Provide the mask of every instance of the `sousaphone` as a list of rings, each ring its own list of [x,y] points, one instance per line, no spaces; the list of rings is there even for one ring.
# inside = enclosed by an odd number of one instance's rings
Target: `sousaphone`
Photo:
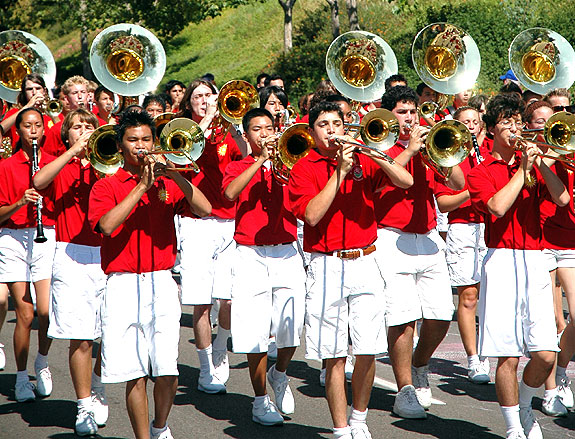
[[[90,61],[93,72],[100,83],[109,90],[122,96],[137,96],[154,90],[160,82],[164,74],[166,66],[166,56],[162,45],[155,35],[141,26],[123,23],[110,26],[98,34],[92,44],[90,54]]]
[[[17,30],[9,30],[0,33],[0,98],[12,103],[17,103],[17,97],[20,91],[22,82],[25,76],[32,73],[36,73],[42,76],[48,89],[53,87],[56,76],[56,67],[53,56],[48,48],[40,39],[33,35],[23,31]]]
[[[353,101],[364,102],[370,102],[380,99],[385,90],[385,80],[390,76],[397,73],[398,69],[396,57],[390,46],[379,36],[369,32],[361,31],[350,31],[339,36],[331,44],[326,55],[326,69],[329,78],[339,92]]]
[[[544,94],[556,88],[569,88],[575,80],[575,53],[569,42],[557,32],[543,28],[533,28],[524,31],[517,35],[509,47],[509,63],[513,72],[524,87],[538,94]]]

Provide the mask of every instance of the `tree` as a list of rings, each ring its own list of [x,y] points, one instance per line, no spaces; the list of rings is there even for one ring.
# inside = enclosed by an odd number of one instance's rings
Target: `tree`
[[[284,53],[290,52],[293,46],[292,41],[292,25],[293,7],[296,1],[297,0],[277,0],[284,11]]]
[[[338,0],[326,0],[330,7],[331,13],[331,19],[332,33],[333,39],[336,39],[340,34],[339,10]]]
[[[346,4],[347,12],[349,20],[350,31],[359,30],[360,30],[359,21],[358,22],[357,4],[357,0],[346,0]]]

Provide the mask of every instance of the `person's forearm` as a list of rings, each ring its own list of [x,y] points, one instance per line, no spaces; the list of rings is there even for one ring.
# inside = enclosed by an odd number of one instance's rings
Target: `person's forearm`
[[[110,236],[126,219],[146,191],[145,185],[137,184],[123,200],[100,218],[98,225],[100,232],[106,236]]]
[[[325,215],[332,203],[336,195],[341,184],[345,178],[346,174],[337,169],[329,179],[325,186],[308,204],[305,211],[305,222],[313,227],[317,225]]]
[[[265,159],[258,159],[244,171],[229,184],[224,191],[224,194],[227,199],[231,201],[235,201],[240,194],[246,187],[251,180],[261,167],[265,161]]]
[[[444,195],[437,197],[437,202],[439,210],[443,213],[447,213],[457,209],[465,202],[470,199],[470,195],[468,189],[460,193],[452,195]]]
[[[413,185],[413,176],[401,165],[396,161],[392,164],[385,160],[373,157],[372,158],[378,165],[388,176],[392,184],[400,188],[407,189]]]
[[[490,213],[499,218],[503,217],[511,207],[516,200],[524,185],[524,181],[526,177],[525,171],[520,167],[515,174],[505,186],[501,189],[487,202],[487,206]]]
[[[10,205],[0,207],[0,224],[2,224],[8,220],[13,214],[26,204],[21,201],[23,200],[18,200],[17,202]]]
[[[538,167],[544,179],[549,192],[554,202],[559,206],[564,206],[568,204],[570,200],[570,196],[565,186],[558,176],[544,163],[541,163]]]
[[[45,189],[55,178],[58,174],[65,166],[75,155],[68,150],[54,160],[50,162],[40,169],[35,175],[33,179],[33,183],[35,188],[39,190]]]
[[[170,178],[179,186],[190,206],[193,213],[200,217],[205,217],[211,214],[212,207],[211,204],[205,196],[199,189],[177,172],[171,172]]]
[[[452,167],[452,171],[450,176],[446,181],[446,185],[450,188],[454,190],[462,190],[465,186],[465,176],[460,167],[457,165]]]

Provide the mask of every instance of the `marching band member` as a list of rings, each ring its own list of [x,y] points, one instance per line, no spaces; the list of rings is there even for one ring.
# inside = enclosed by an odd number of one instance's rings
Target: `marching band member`
[[[571,97],[570,93],[566,88],[562,88],[552,90],[543,97],[543,100],[548,103],[552,108],[554,112],[565,111],[573,112],[571,108],[567,109],[570,107],[570,101]]]
[[[255,395],[252,412],[254,421],[264,425],[274,425],[283,423],[283,418],[277,410],[289,415],[295,411],[295,403],[285,371],[299,344],[305,309],[305,273],[295,244],[296,236],[296,219],[287,206],[288,199],[287,186],[280,184],[274,176],[270,157],[277,141],[274,130],[274,119],[271,113],[265,109],[252,109],[243,118],[244,138],[249,143],[252,153],[243,160],[230,163],[227,167],[223,182],[224,195],[231,201],[236,201],[235,239],[237,246],[233,274],[231,327],[234,352],[247,354],[250,376]],[[277,361],[267,372],[267,378],[274,391],[276,405],[271,402],[266,390],[267,353],[270,336],[274,334],[277,346]]]
[[[41,211],[44,230],[47,241],[42,243],[34,242],[37,232],[36,207],[41,195],[32,187],[31,165],[33,152],[33,141],[40,142],[44,133],[43,115],[37,108],[25,108],[17,115],[15,124],[20,138],[16,146],[17,152],[0,164],[0,282],[7,283],[14,302],[16,317],[16,324],[14,332],[14,347],[17,369],[15,397],[18,402],[31,401],[35,399],[35,386],[28,380],[27,363],[31,328],[34,317],[34,310],[30,290],[30,282],[33,282],[36,295],[38,323],[38,354],[34,365],[37,379],[37,395],[44,397],[49,396],[52,391],[52,380],[47,361],[47,357],[51,342],[47,335],[49,320],[49,294],[51,273],[55,244],[53,206],[49,198],[43,198]],[[55,158],[38,148],[38,164],[41,169]]]
[[[481,215],[476,212],[471,205],[469,192],[467,187],[459,191],[453,191],[441,183],[436,181],[435,193],[439,209],[443,212],[449,212],[448,217],[449,223],[446,242],[446,257],[452,287],[456,287],[459,298],[457,310],[457,323],[468,361],[468,378],[475,383],[486,383],[490,381],[489,373],[490,367],[488,358],[479,358],[477,354],[476,331],[476,314],[481,268],[486,249],[484,239],[484,225]],[[465,124],[473,136],[477,135],[481,127],[479,112],[471,107],[459,107],[454,114],[453,118]],[[473,149],[467,158],[459,165],[465,176],[486,157],[489,152],[484,148]]]
[[[98,109],[97,114],[97,120],[100,126],[110,123],[115,125],[115,119],[113,116],[112,111],[114,107],[114,93],[107,89],[103,85],[96,88],[94,95],[94,100],[96,108]]]
[[[93,434],[107,421],[108,411],[104,388],[100,376],[101,357],[98,355],[93,374],[91,361],[93,341],[101,336],[100,309],[105,288],[106,279],[101,267],[100,254],[101,236],[90,228],[87,218],[90,189],[99,177],[86,156],[86,146],[91,133],[98,127],[98,120],[94,114],[86,109],[81,108],[68,113],[62,124],[62,138],[68,148],[66,152],[42,168],[34,177],[34,187],[40,191],[48,189],[53,193],[56,217],[56,248],[52,270],[49,336],[54,339],[70,339],[69,360],[70,373],[76,394],[78,411],[75,426],[76,433],[81,436]]]
[[[124,165],[113,176],[100,180],[94,184],[90,195],[88,216],[91,227],[103,235],[101,250],[102,269],[108,277],[102,312],[102,383],[126,382],[126,405],[136,439],[172,439],[167,420],[176,392],[178,371],[177,366],[179,335],[180,306],[177,286],[170,273],[175,261],[176,245],[174,215],[186,212],[202,216],[210,215],[211,205],[201,192],[178,173],[168,171],[174,165],[149,162],[146,157],[141,158],[142,151],[151,151],[154,143],[155,125],[146,112],[128,111],[123,113],[116,130],[118,144],[124,158]],[[154,418],[148,426],[148,399],[145,391],[149,372],[155,378],[154,395]]]
[[[181,103],[185,94],[186,90],[185,84],[180,81],[176,80],[171,80],[166,83],[164,89],[164,93],[170,96],[172,100],[172,104],[171,111],[175,113],[183,109]]]
[[[229,262],[234,248],[233,241],[235,208],[233,203],[225,198],[221,189],[222,181],[226,166],[232,161],[241,159],[242,155],[230,133],[223,138],[219,128],[212,140],[212,133],[216,127],[211,127],[217,113],[216,91],[211,83],[199,79],[193,81],[188,87],[184,96],[182,116],[190,118],[197,122],[205,133],[206,141],[204,152],[197,162],[201,172],[188,174],[190,181],[204,193],[212,205],[211,215],[206,218],[194,218],[180,217],[181,260],[180,264],[182,303],[188,305],[194,305],[193,318],[195,341],[200,363],[200,374],[198,382],[198,389],[206,393],[222,393],[226,391],[225,384],[229,376],[229,366],[227,352],[227,343],[230,331],[231,268]],[[212,347],[212,328],[210,320],[212,300],[220,299],[219,324],[218,334]]]
[[[479,355],[498,358],[495,382],[498,400],[506,423],[508,438],[542,438],[541,429],[533,414],[531,403],[533,397],[548,375],[553,365],[557,344],[550,279],[541,249],[540,192],[546,187],[553,202],[563,207],[571,200],[561,180],[537,157],[538,148],[528,141],[520,145],[514,137],[521,133],[524,104],[520,97],[513,94],[502,94],[495,97],[489,102],[484,120],[494,140],[492,153],[468,175],[468,185],[473,206],[485,216],[486,229],[485,238],[488,251],[484,259],[479,296]],[[524,370],[521,385],[517,385],[517,370],[519,359],[527,351],[531,358]],[[519,146],[524,150],[519,153],[515,151]]]
[[[166,103],[160,95],[147,95],[144,99],[142,106],[147,113],[153,118],[157,116],[166,112]]]
[[[391,111],[398,118],[400,129],[399,142],[386,152],[410,172],[414,180],[414,185],[407,189],[387,185],[374,202],[378,228],[378,244],[387,250],[376,255],[386,283],[386,292],[389,353],[395,378],[399,389],[393,408],[394,413],[405,418],[426,418],[425,409],[431,406],[431,392],[428,379],[428,366],[430,358],[447,333],[454,310],[448,270],[445,258],[445,244],[436,229],[436,212],[432,188],[437,175],[431,170],[426,168],[418,151],[424,147],[428,129],[418,125],[417,94],[409,87],[397,86],[385,93],[382,99],[382,107]],[[452,189],[462,189],[465,181],[460,168],[456,165],[446,183]],[[423,317],[419,341],[414,352],[412,347],[415,322]]]
[[[343,114],[336,103],[322,102],[311,109],[309,117],[311,134],[317,147],[295,164],[290,174],[289,191],[292,210],[296,216],[304,221],[304,250],[312,253],[310,265],[307,272],[306,319],[306,359],[327,360],[326,395],[334,426],[335,438],[370,437],[366,422],[367,409],[375,372],[374,356],[386,350],[384,318],[384,281],[374,255],[377,234],[373,202],[374,191],[389,183],[405,188],[412,184],[412,178],[401,166],[359,154],[354,154],[355,146],[347,145],[334,147],[334,138],[352,139],[344,134]],[[349,422],[346,414],[347,404],[345,375],[344,370],[348,349],[348,332],[351,337],[356,362],[352,380],[353,407]]]

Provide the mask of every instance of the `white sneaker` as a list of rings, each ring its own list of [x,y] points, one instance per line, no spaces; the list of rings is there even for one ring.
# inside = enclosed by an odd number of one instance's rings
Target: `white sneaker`
[[[490,366],[487,358],[486,360],[473,365],[469,366],[468,371],[468,379],[472,382],[478,384],[485,384],[490,382],[489,370]],[[487,363],[487,368],[486,365],[486,361]]]
[[[345,368],[345,376],[347,381],[351,381],[352,379],[354,368],[353,359],[353,355],[349,354],[348,354],[346,359]]]
[[[4,350],[4,346],[1,342],[0,345],[0,370],[4,370],[4,369],[6,365],[6,358]]]
[[[284,420],[274,403],[270,400],[268,396],[265,403],[260,406],[256,408],[255,402],[252,411],[252,417],[253,421],[262,425],[266,426],[270,426],[283,424]]]
[[[90,411],[88,411],[84,406],[78,409],[75,426],[75,431],[78,436],[85,436],[92,435],[96,434],[98,430],[98,426],[94,418],[94,414]]]
[[[558,392],[549,398],[544,398],[542,404],[542,412],[549,416],[559,417],[568,415],[568,411],[561,401],[561,399]]]
[[[226,388],[225,384],[221,381],[217,375],[210,375],[209,373],[203,374],[200,372],[198,383],[198,390],[209,394],[213,394],[226,393]]]
[[[425,409],[427,409],[431,407],[432,392],[431,391],[428,378],[429,367],[425,366],[418,368],[412,367],[412,376],[413,384],[417,398],[421,406]]]
[[[165,429],[161,431],[161,432],[157,434],[153,434],[152,429],[153,423],[153,419],[150,423],[150,439],[173,439],[173,437],[171,433],[170,428],[166,425]]]
[[[109,411],[107,400],[105,394],[105,387],[103,386],[99,388],[92,389],[91,395],[92,403],[92,411],[96,422],[99,427],[101,427],[105,425],[108,419]]]
[[[268,346],[268,353],[267,355],[269,359],[276,360],[278,355],[277,349],[277,345],[275,341],[271,341]]]
[[[34,384],[28,381],[24,381],[19,383],[17,381],[15,388],[15,397],[17,402],[26,402],[35,400],[36,396],[34,392],[35,388]]]
[[[321,369],[319,377],[319,384],[321,387],[325,387],[326,383],[326,369],[324,368],[322,369]]]
[[[523,431],[513,431],[507,435],[506,438],[507,439],[527,439]]]
[[[572,409],[574,406],[574,398],[573,393],[570,387],[570,379],[566,376],[556,376],[556,382],[559,396],[564,406],[568,409]]]
[[[414,386],[410,385],[406,385],[397,393],[392,412],[403,418],[410,419],[425,419],[427,415],[424,409],[419,402],[416,395]]]
[[[214,350],[212,351],[215,374],[219,379],[222,383],[226,384],[229,378],[229,363],[228,354],[226,350],[220,351]]]
[[[283,375],[282,379],[274,379],[275,366],[272,366],[267,373],[267,379],[274,392],[276,404],[280,411],[286,415],[294,413],[295,409],[295,403],[293,395],[289,386],[289,380],[285,374]]]
[[[40,370],[36,370],[37,390],[38,395],[42,397],[48,397],[52,392],[52,380],[51,373],[48,366]]]
[[[352,439],[372,439],[372,437],[369,431],[366,423],[360,422],[361,423],[350,424],[352,435]]]
[[[532,407],[526,407],[524,408],[520,408],[520,418],[521,424],[524,430],[527,439],[543,439],[541,428],[534,416],[532,409]]]

